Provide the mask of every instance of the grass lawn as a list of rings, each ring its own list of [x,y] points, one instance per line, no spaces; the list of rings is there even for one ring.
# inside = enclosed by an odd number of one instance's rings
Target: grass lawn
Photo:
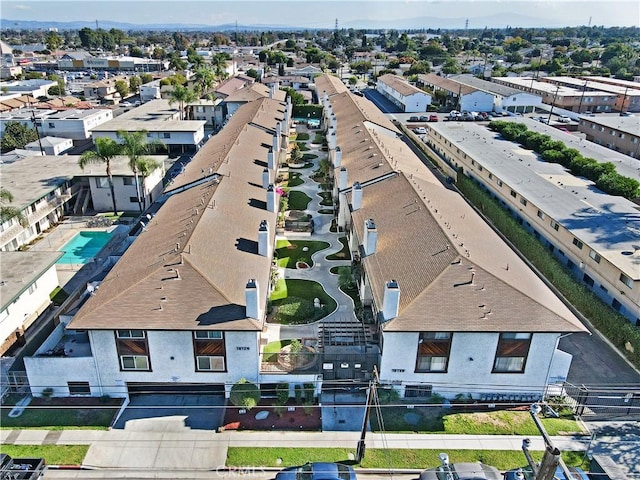
[[[308,161],[318,158],[318,155],[314,154],[303,154],[303,160]]]
[[[300,141],[304,141],[309,140],[310,136],[308,133],[304,132],[302,133],[297,133],[296,138],[296,140]]]
[[[303,192],[293,190],[288,193],[288,204],[290,210],[305,210],[310,202],[311,198]]]
[[[273,305],[277,307],[277,311],[273,316],[273,323],[290,324],[300,324],[312,322],[324,317],[329,313],[335,310],[337,304],[335,300],[325,292],[321,284],[315,281],[294,279],[280,279],[270,297]],[[313,307],[314,298],[318,298],[324,307],[318,309]]]
[[[322,144],[326,141],[326,137],[324,134],[320,133],[316,133],[315,135],[312,143],[317,144]]]
[[[355,444],[353,449],[345,448],[306,448],[232,447],[228,449],[227,458],[227,466],[256,466],[273,467],[280,466],[285,467],[320,461],[354,463],[348,461],[349,454],[355,454]],[[412,449],[367,449],[361,467],[366,468],[402,468],[423,469],[435,467],[441,465],[438,455],[444,450]],[[521,450],[511,451],[481,450],[458,450],[449,452],[450,463],[461,462],[472,462],[479,461],[502,470],[507,470],[526,465],[526,460]],[[586,467],[582,461],[582,452],[563,452],[562,457],[568,465]],[[543,451],[531,451],[533,458],[538,461],[542,458]],[[279,458],[283,460],[281,464],[277,463]]]
[[[54,305],[58,306],[63,304],[62,303],[68,298],[69,294],[59,286],[58,286],[51,292],[50,297],[50,298]]]
[[[330,192],[321,192],[317,193],[322,197],[322,199],[320,203],[321,206],[333,206],[332,193]]]
[[[339,287],[341,291],[350,297],[354,303],[354,306],[357,311],[361,305],[361,301],[360,299],[358,290],[354,282],[350,288],[345,288],[341,286]],[[332,267],[329,272],[333,274],[339,275],[343,272],[350,273],[351,271],[351,266],[340,266],[336,267]]]
[[[308,151],[310,150],[309,147],[306,146],[306,143],[302,142],[297,142],[297,144],[301,152]]]
[[[81,465],[90,445],[1,445],[0,452],[7,454],[14,458],[44,458],[47,464],[56,465]]]
[[[290,344],[293,340],[279,340],[281,341],[276,341],[268,343],[264,348],[263,353],[262,362],[277,362],[277,356],[281,348],[285,346]]]
[[[334,210],[332,209],[319,209],[317,213],[320,214],[333,214],[334,212]]]
[[[50,399],[34,398],[29,405],[19,417],[12,418],[7,415],[15,404],[22,396],[10,395],[0,409],[0,424],[2,429],[11,429],[16,428],[25,429],[32,428],[37,429],[62,430],[67,428],[82,429],[91,429],[106,430],[109,426],[122,402],[120,399],[109,399],[102,402],[98,399],[92,398],[54,398]]]
[[[405,421],[405,415],[410,411],[402,407],[382,406],[385,430],[398,432],[407,431],[452,434],[494,435],[538,435],[539,433],[528,412],[520,411],[501,411],[466,413],[447,413],[451,410],[443,411],[437,403],[430,407],[419,407],[412,409],[411,413],[420,417],[417,424],[410,424]],[[572,419],[564,418],[557,419],[551,418],[541,418],[542,422],[550,435],[558,435],[583,432],[578,423]],[[377,417],[372,415],[372,430],[380,431]]]
[[[301,174],[298,172],[291,172],[289,176],[289,179],[287,183],[287,187],[295,187],[300,185],[304,183],[304,181],[301,177]]]
[[[342,249],[338,252],[327,256],[326,259],[329,260],[348,260],[351,258],[349,249],[346,237],[340,237],[339,240],[342,245]]]
[[[277,240],[276,245],[277,265],[284,268],[296,268],[296,262],[306,262],[310,267],[314,265],[311,258],[314,253],[327,248],[331,245],[327,242],[319,241],[294,240],[292,241],[284,240]],[[308,251],[302,251],[307,246]]]

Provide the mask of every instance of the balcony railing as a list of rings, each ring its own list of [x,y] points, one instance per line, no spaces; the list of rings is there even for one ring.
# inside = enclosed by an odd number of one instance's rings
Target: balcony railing
[[[47,202],[35,211],[25,216],[29,226],[35,225],[40,220],[45,217],[72,198],[71,194],[64,194],[58,196]],[[18,221],[9,228],[0,234],[0,244],[4,245],[8,243],[20,234],[27,227],[23,227]]]

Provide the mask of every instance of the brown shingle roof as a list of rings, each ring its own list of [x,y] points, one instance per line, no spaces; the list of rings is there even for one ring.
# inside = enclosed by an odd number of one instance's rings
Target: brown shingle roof
[[[322,101],[323,95],[326,92],[330,96],[340,93],[348,92],[348,88],[346,86],[339,78],[332,75],[324,74],[325,75],[320,75],[314,78],[314,82],[316,86],[317,93],[320,101]]]
[[[477,89],[438,75],[430,73],[430,74],[418,74],[418,80],[428,86],[435,86],[443,90],[450,92],[455,95],[466,95],[478,91]]]
[[[404,96],[409,96],[417,93],[421,93],[426,95],[426,93],[418,88],[410,84],[402,78],[393,74],[386,74],[376,79],[380,82],[384,83],[399,93]]]
[[[220,175],[218,184],[210,182],[171,195],[101,284],[96,295],[88,300],[71,323],[71,328],[92,329],[126,328],[176,330],[214,329],[231,330],[257,330],[261,328],[260,322],[246,317],[244,293],[246,282],[253,277],[259,285],[261,305],[265,305],[270,271],[270,258],[257,255],[257,231],[261,220],[267,220],[273,230],[276,214],[265,210],[266,192],[261,186],[267,152],[272,140],[272,131],[264,129],[265,124],[272,127],[282,118],[284,106],[267,98],[240,108],[222,132],[210,139],[189,164],[173,185],[173,189],[199,179],[211,168]]]

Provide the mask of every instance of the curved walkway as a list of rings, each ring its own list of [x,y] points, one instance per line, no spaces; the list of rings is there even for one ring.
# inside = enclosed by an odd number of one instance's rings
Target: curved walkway
[[[320,146],[311,144],[316,133],[298,125],[298,133],[309,132],[310,138],[304,142],[310,148],[302,154],[314,154],[318,157],[310,161],[313,165],[307,168],[299,169],[289,169],[293,172],[299,172],[304,183],[290,189],[305,193],[312,199],[304,212],[311,215],[314,221],[314,233],[310,236],[298,236],[290,234],[283,238],[290,240],[300,240],[323,241],[329,243],[330,247],[317,252],[312,255],[313,265],[310,269],[297,269],[283,268],[279,269],[281,278],[311,280],[320,283],[324,289],[337,303],[336,310],[320,320],[310,324],[294,325],[268,324],[266,335],[269,341],[290,338],[317,338],[319,324],[329,322],[358,322],[355,316],[353,302],[350,297],[340,290],[338,284],[338,275],[330,273],[330,269],[337,266],[351,266],[351,260],[327,260],[326,257],[342,250],[342,245],[339,239],[344,233],[334,233],[330,231],[334,214],[318,214],[319,210],[333,208],[321,205],[322,198],[319,194],[321,185],[310,178],[318,167],[320,160],[328,156],[328,152],[323,152]]]

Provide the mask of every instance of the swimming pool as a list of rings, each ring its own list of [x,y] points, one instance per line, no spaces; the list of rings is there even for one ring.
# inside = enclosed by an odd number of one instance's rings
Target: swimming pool
[[[314,118],[310,118],[294,117],[293,120],[298,122],[301,123],[305,123],[310,127],[316,127],[316,128],[320,126],[320,119]]]
[[[113,235],[113,232],[99,231],[84,231],[78,233],[59,250],[65,253],[58,261],[57,264],[85,264],[92,260],[103,248]]]

